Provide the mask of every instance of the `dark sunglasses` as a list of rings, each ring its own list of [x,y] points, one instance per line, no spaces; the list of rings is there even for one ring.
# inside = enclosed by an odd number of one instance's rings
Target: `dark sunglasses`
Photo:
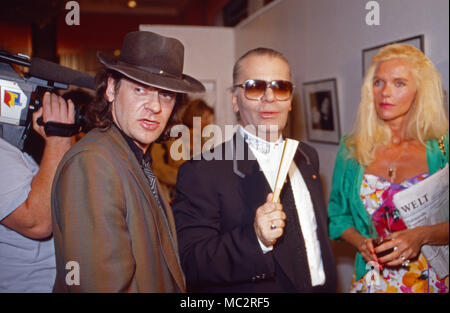
[[[291,81],[279,80],[275,80],[268,82],[264,80],[257,80],[248,80],[241,84],[234,85],[233,88],[240,87],[244,89],[244,95],[247,99],[252,100],[259,100],[263,97],[265,93],[267,88],[271,88],[275,98],[281,101],[287,100],[291,97],[293,92],[294,86]]]

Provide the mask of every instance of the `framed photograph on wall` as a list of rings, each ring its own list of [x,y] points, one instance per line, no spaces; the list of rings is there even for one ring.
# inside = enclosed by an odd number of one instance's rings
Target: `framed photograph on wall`
[[[309,141],[313,141],[325,143],[338,144],[341,136],[340,128],[336,78],[331,78],[322,80],[303,83],[304,106],[305,112],[305,124],[307,128],[307,137]]]
[[[417,36],[416,36],[405,39],[389,42],[384,44],[369,48],[363,49],[362,52],[362,73],[363,77],[364,77],[367,70],[371,63],[372,59],[372,58],[380,49],[386,45],[390,44],[397,43],[409,44],[420,50],[424,53],[424,35],[419,35]]]

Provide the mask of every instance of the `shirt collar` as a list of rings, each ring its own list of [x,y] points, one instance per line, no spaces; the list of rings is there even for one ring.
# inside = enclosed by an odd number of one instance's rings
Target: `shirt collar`
[[[239,131],[241,135],[249,146],[251,148],[263,154],[269,154],[276,147],[283,143],[283,139],[281,135],[276,142],[270,142],[260,138],[249,132],[243,127],[240,124],[239,129]]]
[[[150,153],[150,145],[149,147],[145,153],[143,152],[141,148],[139,148],[133,140],[127,135],[114,123],[114,124],[117,128],[128,144],[136,157],[140,165],[144,161],[152,163],[152,161]]]

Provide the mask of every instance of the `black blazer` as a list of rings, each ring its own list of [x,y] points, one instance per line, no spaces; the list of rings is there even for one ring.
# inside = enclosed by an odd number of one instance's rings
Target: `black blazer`
[[[263,255],[253,227],[256,209],[265,202],[266,197],[271,189],[258,163],[241,136],[235,134],[233,139],[215,148],[216,155],[222,156],[222,160],[192,160],[185,163],[179,170],[177,182],[177,194],[173,207],[181,261],[186,276],[188,292],[336,292],[336,267],[328,238],[327,215],[318,169],[319,163],[316,150],[301,142],[295,157],[295,161],[303,177],[311,195],[318,227],[318,231],[326,279],[325,285],[313,288],[305,288],[305,282],[310,281],[309,272],[300,277],[292,272],[292,253],[279,253],[276,243],[273,251]]]

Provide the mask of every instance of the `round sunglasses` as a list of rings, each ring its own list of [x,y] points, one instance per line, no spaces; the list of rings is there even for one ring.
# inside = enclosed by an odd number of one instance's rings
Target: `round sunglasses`
[[[254,79],[256,80],[250,79],[241,84],[234,85],[233,88],[239,87],[244,89],[244,95],[247,99],[252,100],[259,100],[263,97],[265,93],[267,88],[271,88],[275,98],[281,101],[287,100],[291,97],[293,92],[294,86],[291,81],[281,80],[274,80],[270,82],[264,80]]]

